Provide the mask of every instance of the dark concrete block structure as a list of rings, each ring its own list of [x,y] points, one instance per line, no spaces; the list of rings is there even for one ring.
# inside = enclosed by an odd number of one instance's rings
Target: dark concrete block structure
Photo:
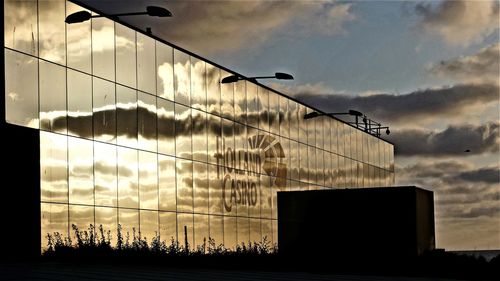
[[[278,241],[280,253],[287,255],[326,256],[336,258],[408,258],[415,257],[434,249],[435,239],[433,192],[413,186],[392,187],[318,190],[278,193]]]

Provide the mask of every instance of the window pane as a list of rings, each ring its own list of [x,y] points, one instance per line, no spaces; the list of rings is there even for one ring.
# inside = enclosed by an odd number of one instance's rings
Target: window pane
[[[95,207],[95,223],[97,234],[97,238],[101,239],[102,235],[100,232],[101,225],[106,239],[109,231],[111,246],[116,247],[117,245],[117,238],[118,216],[118,208]]]
[[[208,214],[209,201],[208,192],[209,194],[208,177],[208,166],[206,163],[202,163],[194,162],[193,165],[193,178],[194,200],[194,213],[201,213]]]
[[[221,133],[222,133],[221,126],[221,118],[214,115],[208,114],[207,117],[207,138],[208,162],[214,164],[222,164],[222,158],[219,154],[222,150],[222,143],[221,145],[222,140]]]
[[[220,74],[220,70],[214,66],[207,63],[206,66],[207,91],[207,111],[213,114],[220,116],[221,112],[220,105],[221,100],[220,79],[221,81]]]
[[[260,185],[260,176],[256,174],[250,172],[247,176],[249,182],[248,187],[248,200],[249,204],[248,209],[248,216],[256,218],[260,218],[261,214],[261,205],[260,198],[262,195],[261,193],[262,189]]]
[[[167,211],[176,211],[176,188],[175,184],[176,180],[176,175],[175,158],[173,157],[158,155],[158,159],[159,185],[159,209]]]
[[[47,233],[54,237],[54,233],[58,232],[63,237],[67,237],[69,233],[68,232],[68,205],[64,204],[59,204],[41,203],[41,247],[43,252],[48,246]]]
[[[241,80],[235,83],[234,84],[234,101],[235,121],[242,123],[242,124],[246,124],[247,120],[247,110],[246,89],[246,82],[245,80]]]
[[[70,137],[68,139],[68,152],[69,174],[69,202],[76,204],[94,204],[94,196],[93,159],[93,141]]]
[[[258,128],[259,126],[259,101],[257,93],[257,87],[255,84],[251,83],[246,83],[247,103],[247,121],[248,125],[253,126],[251,127]]]
[[[6,122],[17,125],[39,129],[38,108],[38,60],[29,56],[5,49],[5,98]]]
[[[182,104],[190,106],[190,56],[180,51],[174,49],[174,89],[175,101]]]
[[[126,148],[118,147],[118,203],[120,207],[138,208],[138,152],[135,150]]]
[[[70,231],[71,235],[70,236],[74,245],[78,245],[78,241],[76,237],[76,231],[77,229],[80,233],[85,231],[90,234],[91,230],[90,225],[95,226],[94,221],[94,206],[81,206],[69,205],[69,223]]]
[[[225,216],[224,219],[224,246],[228,249],[236,250],[235,249],[235,248],[237,244],[237,224],[236,217],[231,217]]]
[[[157,98],[157,113],[158,135],[158,152],[161,153],[171,155],[175,155],[175,128],[174,107],[174,103],[170,101],[159,98]]]
[[[176,213],[172,212],[159,212],[159,216],[160,224],[159,226],[160,236],[161,241],[165,241],[167,245],[171,245],[172,241],[172,239],[176,241],[177,241],[177,217]]]
[[[222,180],[223,174],[223,170],[222,166],[209,165],[209,173],[208,177],[209,181],[209,210],[210,214],[222,214],[223,212],[222,191],[223,193],[222,186],[223,182]]]
[[[155,43],[154,39],[140,33],[137,33],[137,79],[138,89],[145,92],[152,94],[156,94],[156,86],[155,59]]]
[[[138,92],[138,130],[139,134],[138,141],[138,147],[145,150],[157,152],[157,128],[156,124],[157,120],[156,109],[156,97],[151,95],[140,92]]]
[[[249,241],[253,243],[260,243],[262,239],[261,228],[261,223],[260,219],[255,219],[251,218],[249,221],[250,225],[250,234]]]
[[[306,120],[303,118],[307,111],[306,107],[300,104],[298,104],[298,127],[299,125],[298,131],[299,129],[298,136],[298,140],[302,143],[307,143],[307,127],[309,123],[312,119]]]
[[[147,152],[139,151],[139,203],[140,201],[139,207],[142,209],[147,209],[158,210],[158,181],[157,166],[158,168],[157,159],[157,154]]]
[[[191,160],[176,159],[176,165],[177,187],[176,191],[177,193],[177,211],[184,212],[193,212],[193,164]]]
[[[261,206],[261,217],[264,218],[271,218],[272,214],[272,178],[269,176],[265,175],[261,175],[260,178],[260,182],[261,196],[260,200]]]
[[[175,106],[175,130],[176,138],[175,136],[176,146],[176,157],[191,158],[192,150],[192,131],[191,110],[190,108],[177,104]]]
[[[309,172],[308,165],[308,156],[307,158],[308,149],[307,145],[302,143],[299,143],[299,158],[300,166],[299,175],[300,181],[304,182],[308,182],[308,170]]]
[[[316,146],[316,120],[318,120],[317,118],[313,118],[313,119],[306,120],[305,122],[307,125],[307,130],[306,128],[307,136],[307,144],[311,146]],[[310,108],[306,107],[306,112],[307,114],[315,111]]]
[[[40,151],[41,199],[41,201],[67,203],[68,201],[68,184],[67,163],[67,137],[55,134],[40,131]]]
[[[118,211],[118,222],[121,226],[121,234],[126,244],[127,242],[131,243],[134,241],[134,237],[139,237],[139,210],[128,209],[124,209],[120,208]]]
[[[279,126],[280,130],[279,134],[284,137],[288,138],[289,136],[290,129],[289,124],[289,114],[290,116],[288,109],[288,98],[281,96],[279,96],[279,118],[278,116],[279,122]]]
[[[91,73],[91,21],[87,21],[76,24],[66,24],[67,56],[67,66],[80,70],[87,73]],[[66,16],[79,11],[89,11],[79,6],[68,1],[66,1]]]
[[[140,213],[140,229],[141,237],[145,239],[150,245],[152,241],[158,234],[159,236],[158,227],[158,222],[159,218],[158,215],[158,211],[141,210]]]
[[[208,215],[199,215],[195,214],[194,217],[194,245],[196,248],[193,247],[193,250],[198,249],[202,250],[202,249],[206,251],[207,246],[208,248],[209,230],[209,219]]]
[[[290,141],[290,156],[289,154],[291,164],[289,170],[291,174],[290,178],[294,180],[299,180],[299,153],[299,143],[295,141]]]
[[[269,95],[268,90],[265,89],[258,86],[259,111],[259,129],[267,131],[269,131]]]
[[[4,0],[4,42],[5,46],[14,49],[36,56],[38,53],[38,34],[37,11],[37,0],[27,0],[23,1],[15,0]]]
[[[39,65],[40,101],[40,129],[67,134],[66,102],[66,72],[65,68],[41,60]]]
[[[290,138],[294,140],[298,141],[299,124],[298,111],[298,105],[296,102],[289,100],[288,105],[288,109],[290,125]]]
[[[116,146],[95,142],[94,145],[94,166],[95,188],[95,204],[103,206],[117,206],[117,157]]]
[[[173,66],[173,51],[172,47],[156,41],[156,53],[157,83],[157,96],[174,101],[174,86],[173,79],[174,81]]]
[[[117,113],[117,143],[120,145],[126,146],[134,148],[137,147],[138,130],[137,129],[138,120],[137,101],[137,94],[136,90],[118,85],[116,85],[116,95],[117,103],[116,101]]]
[[[56,1],[38,1],[38,15],[39,23],[38,30],[40,38],[39,44],[40,52],[40,58],[41,58],[64,65],[66,64],[66,60],[65,21],[65,0],[58,0]]]
[[[193,218],[193,214],[184,214],[178,213],[177,216],[177,230],[178,240],[181,246],[185,248],[187,242],[187,245],[191,250],[194,244]]]
[[[75,136],[91,139],[93,137],[92,118],[92,83],[91,76],[75,71],[68,69],[67,72],[67,83],[68,115],[68,134]]]
[[[207,162],[207,114],[203,112],[196,110],[192,110],[193,133],[192,138],[193,159],[200,161]]]
[[[270,243],[272,243],[273,236],[272,233],[272,221],[267,219],[262,219],[261,222],[261,227],[263,244],[265,240],[266,241]]]
[[[207,94],[206,89],[206,81],[205,62],[195,58],[191,57],[191,103],[193,108],[199,109],[203,111],[206,111]]]
[[[245,217],[238,217],[237,220],[237,238],[238,238],[237,242],[240,246],[244,245],[248,246],[250,231],[249,226],[250,228],[249,222],[249,218]]]
[[[115,79],[115,38],[114,23],[112,20],[105,18],[92,18],[92,56],[93,74],[106,79],[114,81]]]
[[[136,56],[136,32],[129,28],[115,22],[115,34],[116,56],[116,82],[126,85],[130,87],[136,88]]]
[[[215,216],[211,215],[213,216],[209,216],[210,224],[210,230],[209,228],[210,234],[210,238],[214,239],[215,245],[216,247],[222,244],[224,244],[224,231],[223,216]]]
[[[277,135],[279,134],[279,115],[278,117],[279,111],[279,101],[278,96],[277,94],[273,92],[269,92],[269,114],[270,132]]]
[[[232,157],[232,152],[234,148],[234,122],[226,119],[222,119],[222,149],[221,151],[224,155],[224,164],[225,166],[230,168],[234,168],[234,160]]]
[[[116,116],[115,93],[115,86],[113,83],[97,78],[93,78],[93,109],[94,139],[96,140],[113,143],[116,141]]]
[[[221,84],[221,116],[228,119],[233,120],[234,120],[234,83],[228,83],[226,84]],[[221,80],[225,77],[230,76],[231,74],[225,71],[221,71]]]

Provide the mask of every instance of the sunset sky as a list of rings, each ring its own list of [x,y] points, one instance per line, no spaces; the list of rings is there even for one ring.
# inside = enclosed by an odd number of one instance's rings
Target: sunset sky
[[[108,13],[138,11],[149,5],[163,6],[173,13],[173,18],[125,17],[120,19],[142,29],[151,26],[153,34],[246,76],[267,75],[280,71],[293,74],[296,80],[289,82],[264,81],[269,86],[327,112],[336,112],[355,109],[391,128],[391,134],[384,137],[396,145],[396,185],[415,185],[435,191],[437,247],[449,250],[472,249],[500,249],[500,101],[499,73],[500,75],[499,1],[418,1],[412,2],[386,1],[237,1],[85,0],[81,2]]]

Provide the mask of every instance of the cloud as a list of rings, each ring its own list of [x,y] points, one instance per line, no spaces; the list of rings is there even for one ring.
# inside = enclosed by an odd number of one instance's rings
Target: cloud
[[[440,157],[454,155],[464,155],[466,148],[470,150],[469,154],[479,154],[495,152],[499,152],[500,142],[500,123],[494,122],[476,126],[471,125],[451,126],[442,131],[434,131],[417,129],[397,130],[389,138],[395,145],[395,153],[399,156],[425,156]]]
[[[333,0],[309,1],[268,1],[264,0],[244,1],[170,1],[166,4],[162,1],[147,1],[147,4],[156,5],[168,8],[173,14],[175,20],[162,20],[140,17],[130,17],[121,19],[137,26],[152,26],[153,33],[166,40],[198,51],[209,52],[226,51],[254,47],[264,43],[272,37],[283,32],[287,32],[294,36],[306,36],[312,34],[322,34],[330,36],[345,33],[344,24],[355,19],[351,9],[352,3],[338,3]],[[142,9],[144,1],[121,1],[118,10],[116,3],[109,1],[86,0],[85,3],[107,12],[117,12]]]
[[[393,94],[377,94],[358,96],[351,96],[346,94],[338,93],[320,84],[314,85],[307,84],[295,88],[280,86],[279,89],[312,106],[326,112],[343,112],[349,109],[355,109],[364,112],[369,113],[369,117],[378,121],[388,122],[392,124],[403,124],[407,126],[410,119],[413,124],[418,124],[436,120],[436,118],[448,117],[455,118],[463,113],[467,113],[475,106],[498,101],[498,96],[500,89],[498,85],[469,84],[457,85],[447,87],[427,89],[399,95]]]
[[[433,65],[429,68],[429,73],[437,75],[441,77],[450,78],[454,79],[463,83],[488,83],[498,85],[500,77],[500,43],[496,43],[482,49],[478,53],[468,56],[463,56],[449,60],[445,60]]]
[[[476,182],[495,183],[499,183],[500,181],[500,170],[494,168],[488,167],[472,171],[468,171],[458,174],[458,178],[465,181],[472,182]]]
[[[418,26],[427,32],[439,35],[443,38],[445,42],[451,45],[467,46],[473,43],[480,43],[489,35],[498,30],[499,24],[499,2],[494,0],[486,1],[448,0],[435,5],[432,3],[420,3],[415,6],[415,12],[421,17]]]

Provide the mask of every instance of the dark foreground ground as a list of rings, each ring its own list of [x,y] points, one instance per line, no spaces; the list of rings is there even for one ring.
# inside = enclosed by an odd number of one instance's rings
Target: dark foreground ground
[[[428,281],[433,280],[437,281],[454,280],[450,279],[415,277],[404,277],[390,276],[390,277],[366,275],[325,274],[319,273],[287,271],[267,271],[206,269],[200,268],[190,269],[189,267],[181,268],[171,268],[163,266],[150,265],[82,264],[78,265],[65,262],[45,261],[32,261],[30,262],[3,262],[0,266],[0,280],[55,280],[62,281],[69,280],[73,281],[88,280],[122,280],[126,281],[137,280],[151,281],[162,280],[188,280],[192,281],[199,280],[279,280],[324,280],[347,281],[377,281],[381,280],[396,281]]]

